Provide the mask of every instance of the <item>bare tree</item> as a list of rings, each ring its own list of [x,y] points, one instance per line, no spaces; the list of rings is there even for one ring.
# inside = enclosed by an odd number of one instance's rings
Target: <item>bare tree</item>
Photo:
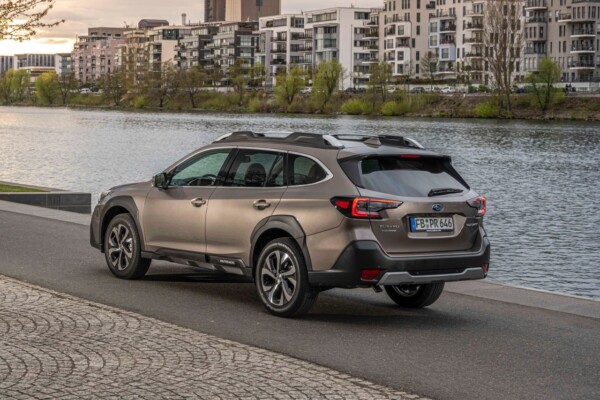
[[[44,22],[43,20],[54,6],[55,0],[0,0],[0,40],[11,40],[22,41],[27,40],[37,34],[39,29],[50,28],[56,26],[65,21]]]
[[[61,96],[62,104],[66,106],[68,103],[69,99],[73,92],[78,86],[75,76],[73,72],[63,73],[58,76],[58,83],[59,89]]]
[[[421,57],[420,65],[421,69],[421,73],[425,79],[429,80],[431,89],[433,89],[433,85],[435,81],[435,74],[437,71],[437,67],[438,59],[434,52],[429,51]]]
[[[382,102],[385,102],[387,98],[389,87],[392,83],[392,65],[384,61],[379,62],[381,63],[371,64],[370,68],[369,87],[372,96],[373,106],[374,108],[378,96],[381,98]]]
[[[522,23],[522,3],[517,0],[487,0],[484,15],[484,26],[483,41],[485,48],[484,59],[489,68],[494,87],[499,96],[500,106],[509,111],[511,110],[511,91],[517,64],[520,58],[523,44]]]
[[[104,75],[100,82],[100,87],[102,88],[105,98],[110,100],[115,106],[120,106],[123,98],[127,93],[127,88],[128,76],[125,70],[122,67]]]
[[[193,67],[182,73],[183,75],[182,77],[181,88],[184,93],[186,93],[190,101],[190,104],[193,109],[197,107],[196,100],[198,94],[202,91],[207,79],[207,74],[201,69],[197,67]]]

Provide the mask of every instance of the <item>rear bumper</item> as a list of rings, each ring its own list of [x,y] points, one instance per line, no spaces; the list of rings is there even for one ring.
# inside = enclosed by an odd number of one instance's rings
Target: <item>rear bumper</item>
[[[376,241],[357,241],[350,244],[343,252],[331,270],[309,272],[309,281],[311,285],[325,287],[348,287],[386,285],[419,284],[467,280],[484,279],[487,274],[487,266],[490,261],[490,243],[486,236],[480,236],[472,249],[460,252],[399,256],[391,256],[385,253]],[[362,269],[379,269],[380,272],[374,280],[361,280],[361,273]]]

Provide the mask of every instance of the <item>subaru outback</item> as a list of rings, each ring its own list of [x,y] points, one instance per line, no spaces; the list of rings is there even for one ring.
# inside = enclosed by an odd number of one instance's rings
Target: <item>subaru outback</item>
[[[90,243],[103,252],[110,271],[121,279],[139,279],[145,275],[153,258],[247,277],[254,281],[259,296],[268,311],[278,316],[291,317],[306,313],[322,291],[332,288],[373,287],[377,292],[384,290],[398,306],[418,308],[429,306],[439,298],[446,282],[481,279],[487,276],[490,257],[490,244],[483,226],[487,200],[473,191],[452,165],[450,157],[426,150],[414,140],[397,136],[327,135],[300,133],[278,135],[250,132],[237,132],[227,135],[183,158],[149,181],[116,187],[101,195],[92,217]]]

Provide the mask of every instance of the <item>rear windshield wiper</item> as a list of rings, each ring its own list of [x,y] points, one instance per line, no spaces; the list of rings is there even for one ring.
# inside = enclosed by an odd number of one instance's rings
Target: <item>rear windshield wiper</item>
[[[452,194],[461,193],[465,190],[461,189],[451,188],[442,188],[440,189],[433,189],[428,193],[428,197],[440,196],[441,195]]]

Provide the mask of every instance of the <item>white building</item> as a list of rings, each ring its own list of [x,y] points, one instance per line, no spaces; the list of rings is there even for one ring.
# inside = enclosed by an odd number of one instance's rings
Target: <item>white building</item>
[[[291,14],[260,18],[259,24],[259,50],[255,57],[255,61],[265,66],[267,70],[266,86],[271,86],[275,84],[277,75],[281,72],[288,72],[295,67],[299,67],[306,69],[312,62],[312,58],[304,59],[304,52],[308,49],[305,45],[305,16],[301,14]]]
[[[193,26],[189,26],[163,26],[154,28],[147,33],[150,38],[148,43],[149,49],[149,61],[156,68],[160,65],[169,62],[176,64],[176,58],[178,54],[178,45],[179,39],[190,35],[193,28]]]
[[[10,69],[13,69],[14,58],[15,57],[11,56],[0,55],[0,76]]]
[[[369,37],[373,32],[373,22],[370,17],[373,12],[378,13],[378,9],[347,7],[338,7],[334,8],[305,12],[305,37],[312,37],[312,50],[305,52],[305,58],[312,57],[313,65],[316,69],[321,62],[336,60],[346,69],[343,81],[343,88],[366,84],[369,78],[368,67],[375,59],[377,42],[374,37]]]

